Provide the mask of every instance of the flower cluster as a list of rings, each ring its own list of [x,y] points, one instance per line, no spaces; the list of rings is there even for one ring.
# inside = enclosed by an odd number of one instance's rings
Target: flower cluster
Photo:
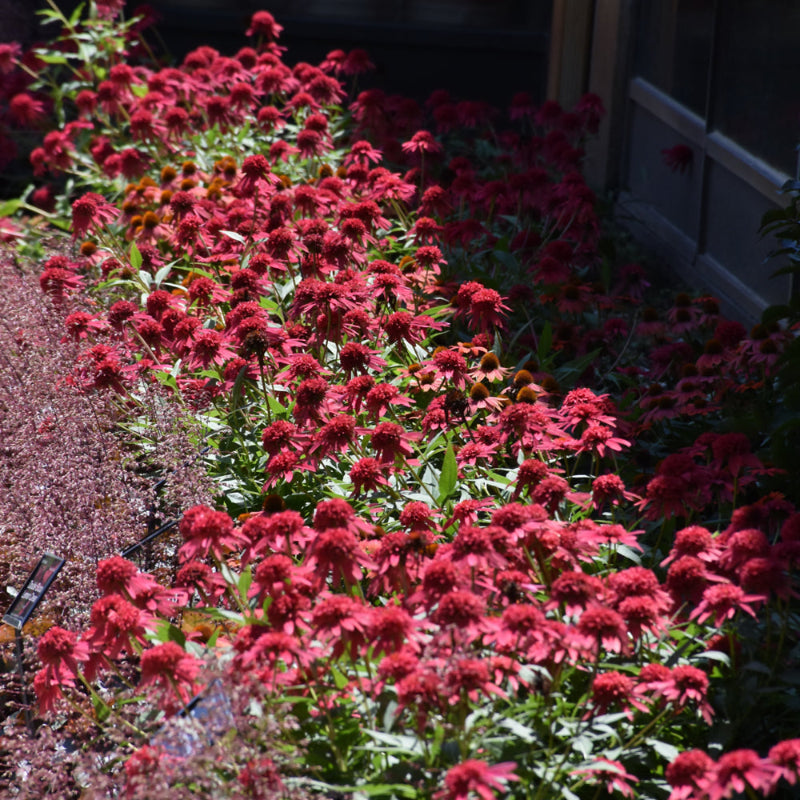
[[[59,386],[38,402],[37,441],[52,442],[65,423],[63,399],[106,411],[107,451],[84,440],[81,453],[161,477],[161,432],[143,412],[143,396],[192,413],[201,427],[216,498],[185,493],[174,506],[182,542],[152,553],[146,573],[119,555],[154,506],[114,484],[98,507],[128,506],[133,522],[83,556],[92,560],[88,620],[62,621],[39,638],[35,688],[42,715],[59,717],[90,751],[97,729],[119,741],[119,753],[76,767],[65,793],[98,790],[144,797],[174,789],[217,797],[277,797],[314,791],[460,800],[531,794],[587,798],[604,788],[627,797],[718,800],[742,791],[768,793],[797,780],[797,742],[782,723],[758,751],[733,735],[715,759],[708,754],[711,726],[738,713],[719,678],[734,682],[747,647],[766,652],[756,674],[783,675],[793,639],[800,516],[767,482],[780,476],[746,433],[710,423],[770,376],[791,334],[766,324],[748,331],[721,316],[715,300],[678,295],[669,311],[640,307],[648,285],[638,264],[604,270],[595,200],[580,172],[584,140],[596,130],[602,104],[589,95],[571,112],[517,95],[502,126],[490,108],[435,93],[424,106],[371,88],[350,100],[338,76],[355,76],[371,66],[363,51],[334,51],[319,65],[285,63],[274,16],[257,11],[246,33],[252,40],[232,57],[201,46],[171,67],[120,59],[81,65],[72,85],[73,118],[49,132],[31,158],[38,173],[72,173],[83,187],[59,206],[71,253],[42,260],[35,276],[58,324]],[[3,360],[47,352],[31,331],[3,320]],[[95,2],[87,31],[123,31],[133,49],[137,33]],[[253,744],[242,718],[255,730],[280,719],[281,729]],[[187,770],[199,753],[216,765],[195,782]],[[0,397],[0,424],[23,425],[9,400]],[[36,471],[33,504],[56,489]],[[276,765],[275,740],[297,756]],[[241,698],[238,721],[224,697]],[[27,456],[17,437],[10,456]]]

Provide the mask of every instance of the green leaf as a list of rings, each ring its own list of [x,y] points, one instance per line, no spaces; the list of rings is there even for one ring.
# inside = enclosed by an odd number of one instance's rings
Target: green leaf
[[[169,274],[171,270],[171,265],[167,264],[158,270],[154,277],[154,282],[157,287],[160,286],[161,283]]]
[[[647,739],[646,742],[655,752],[671,763],[678,756],[680,751],[672,745],[662,741],[654,739]]]
[[[271,411],[276,414],[279,415],[285,414],[287,409],[271,394],[267,394],[267,398]]]
[[[495,260],[500,262],[505,267],[507,271],[515,271],[519,270],[519,263],[516,257],[510,253],[495,249],[492,254]]]
[[[186,643],[186,639],[184,633],[176,626],[171,624],[167,626],[166,633],[167,637],[166,641],[172,641],[178,644],[182,647],[185,647]]]
[[[86,3],[79,3],[69,18],[69,22],[70,26],[75,27],[78,23],[80,19],[84,9]]]
[[[598,357],[602,351],[601,349],[596,349],[563,365],[555,370],[555,376],[558,381],[562,383],[569,383],[570,380],[579,378]]]
[[[65,56],[52,53],[40,50],[36,52],[36,58],[48,64],[67,64],[67,60]]]
[[[438,503],[441,505],[453,492],[456,486],[458,474],[457,464],[453,447],[452,442],[448,442],[448,445],[444,455],[444,459],[438,483],[438,492],[439,490]]]
[[[227,563],[223,562],[220,565],[220,573],[225,581],[232,586],[238,585],[239,577],[230,567]]]
[[[338,786],[332,787],[337,792],[337,796],[341,796],[341,793],[350,793],[359,794],[367,796],[384,795],[388,797],[394,797],[398,796],[410,798],[414,798],[418,797],[417,789],[406,784],[365,784],[357,786]]]
[[[181,647],[185,647],[186,639],[182,630],[176,626],[166,621],[162,621],[155,630],[153,634],[153,639],[158,642],[163,643],[170,641],[177,642]]]
[[[22,204],[21,200],[17,198],[13,198],[0,204],[0,217],[4,217],[12,215],[19,209]]]
[[[244,568],[241,574],[238,585],[239,594],[242,598],[246,598],[252,582],[252,570],[249,565]]]
[[[97,719],[100,723],[104,722],[111,715],[111,709],[92,688],[91,693],[92,704],[94,708]]]
[[[527,744],[533,744],[539,740],[534,730],[511,718],[504,718],[499,721],[499,726],[505,728],[511,732],[515,738]]]
[[[330,668],[334,679],[335,685],[338,690],[343,690],[349,685],[349,681],[347,677],[334,664]]]
[[[220,233],[240,243],[245,244],[245,238],[240,234],[234,231],[226,230],[221,230]]]
[[[132,242],[130,249],[130,259],[131,265],[135,270],[139,270],[142,266],[143,260],[142,256],[135,242]]]
[[[549,321],[547,321],[544,326],[538,340],[537,353],[538,362],[542,363],[545,362],[551,352],[552,344],[552,338],[553,334],[552,327]]]
[[[422,742],[417,736],[411,735],[387,733],[382,731],[374,730],[364,730],[365,733],[381,745],[381,751],[389,750],[395,754],[403,753],[416,756],[424,755],[425,750]]]

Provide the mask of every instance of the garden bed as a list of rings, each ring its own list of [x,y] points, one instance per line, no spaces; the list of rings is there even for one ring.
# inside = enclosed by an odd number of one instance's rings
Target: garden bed
[[[4,206],[2,273],[8,305],[0,324],[0,464],[5,582],[18,587],[42,550],[67,560],[26,637],[25,669],[37,696],[34,718],[25,726],[18,681],[5,674],[4,789],[12,796],[176,797],[589,798],[606,795],[675,800],[790,794],[797,778],[797,564],[800,521],[790,472],[793,427],[780,417],[792,400],[783,352],[792,353],[791,309],[776,310],[750,331],[723,316],[714,297],[652,293],[643,265],[628,259],[580,173],[584,143],[597,129],[603,106],[589,95],[571,112],[518,95],[506,113],[437,92],[424,104],[353,86],[370,61],[366,53],[333,51],[321,65],[287,64],[278,24],[266,11],[254,15],[243,49],[230,57],[200,46],[175,67],[153,62],[140,18],[123,22],[115,3],[94,3],[71,19],[49,13],[59,41],[31,54],[0,46],[10,116],[42,139],[30,154],[38,184]],[[141,556],[137,564],[120,554],[171,521]]]

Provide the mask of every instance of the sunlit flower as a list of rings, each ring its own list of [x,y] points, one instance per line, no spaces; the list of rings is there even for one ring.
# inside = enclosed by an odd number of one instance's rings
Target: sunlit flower
[[[684,707],[690,702],[696,706],[706,723],[710,725],[712,720],[713,710],[707,700],[707,694],[709,686],[709,680],[705,673],[698,668],[688,665],[681,665],[673,668],[664,680],[651,682],[649,686],[655,693],[674,703],[679,707]]]
[[[597,649],[602,645],[608,652],[617,653],[623,653],[629,651],[629,643],[627,630],[622,616],[612,609],[601,605],[589,605],[582,613],[577,626],[579,632],[586,640],[588,646]]]
[[[43,635],[37,646],[37,654],[42,666],[42,677],[40,683],[55,684],[59,686],[74,687],[80,666],[89,659],[89,645],[84,641],[79,641],[76,633],[54,626]]]
[[[757,595],[748,595],[741,587],[728,583],[720,583],[708,587],[704,590],[701,603],[691,612],[690,618],[695,619],[701,624],[713,617],[713,624],[718,627],[724,622],[734,617],[739,610],[743,611],[755,618],[756,614],[750,604],[763,598]]]
[[[143,653],[141,659],[141,676],[139,685],[142,687],[155,684],[164,688],[168,686],[174,689],[182,702],[186,703],[193,693],[192,688],[196,677],[200,669],[201,663],[196,657],[188,653],[175,642],[170,641],[153,646]]]
[[[756,751],[749,749],[740,749],[723,754],[719,759],[705,788],[708,795],[709,800],[719,800],[730,797],[734,793],[754,792],[759,794],[768,790],[772,782],[774,767],[767,759],[761,759]]]
[[[434,800],[469,800],[475,794],[483,800],[493,800],[498,796],[496,792],[503,794],[508,791],[507,782],[519,780],[513,771],[517,764],[513,762],[505,762],[491,766],[482,760],[470,759],[449,769],[444,779],[444,788],[433,794]]]
[[[364,553],[353,532],[346,528],[329,528],[317,533],[310,545],[309,554],[306,565],[312,568],[319,578],[324,579],[331,575],[335,585],[342,578],[347,584],[354,584],[362,578],[362,568],[370,568],[374,565],[370,558]]]
[[[795,738],[785,740],[773,746],[768,753],[768,760],[776,767],[773,779],[773,786],[782,778],[792,785],[797,783],[800,772],[800,739]]]
[[[624,797],[635,798],[635,791],[630,784],[639,780],[633,775],[628,773],[620,762],[600,757],[589,766],[572,770],[570,774],[582,776],[588,783],[605,785],[609,793],[617,791]]]
[[[210,554],[220,560],[226,550],[238,548],[241,543],[241,537],[233,528],[233,522],[226,512],[216,511],[206,506],[196,506],[186,511],[178,527],[185,541],[179,552],[183,562],[205,557]]]
[[[672,763],[668,764],[665,771],[665,776],[669,784],[673,787],[668,800],[688,800],[700,796],[705,796],[705,788],[712,778],[714,766],[713,760],[704,752],[698,749],[692,749],[678,754]]]
[[[648,711],[647,707],[634,695],[635,685],[632,678],[617,671],[609,671],[597,675],[592,683],[591,694],[591,703],[596,713],[603,714],[607,712],[609,708],[615,707],[628,711],[628,717],[632,716],[629,710],[630,705],[642,711]]]
[[[359,649],[365,645],[372,618],[369,607],[354,598],[343,595],[329,594],[316,602],[311,618],[311,624],[316,634],[333,644],[333,657],[336,658],[344,652],[349,652],[354,659]]]

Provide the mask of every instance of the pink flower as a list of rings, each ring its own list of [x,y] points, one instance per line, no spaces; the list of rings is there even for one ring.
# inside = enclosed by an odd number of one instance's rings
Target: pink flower
[[[488,662],[474,658],[461,658],[450,668],[445,677],[445,687],[451,693],[448,699],[451,704],[456,704],[465,697],[474,703],[480,702],[481,694],[487,696],[496,695],[505,699],[506,695],[499,686],[492,682]]]
[[[255,154],[245,158],[241,167],[242,176],[237,185],[237,189],[242,196],[249,197],[254,193],[258,186],[260,181],[267,181],[272,179],[273,184],[277,179],[270,171],[270,166],[266,157],[261,154]]]
[[[26,92],[22,92],[13,96],[9,102],[9,111],[13,119],[22,126],[31,127],[44,117],[44,103]]]
[[[124,595],[134,603],[139,595],[150,592],[154,588],[161,588],[151,575],[140,573],[135,564],[119,556],[115,556],[98,562],[96,573],[96,580],[98,588],[103,595],[108,595],[118,593]]]
[[[470,759],[453,767],[447,772],[444,782],[444,788],[433,795],[434,800],[469,800],[475,793],[483,800],[493,800],[497,797],[496,790],[504,794],[507,790],[507,782],[520,780],[513,771],[516,766],[516,762],[505,762],[491,766],[482,760]]]
[[[187,702],[192,693],[192,686],[200,668],[201,662],[195,657],[187,653],[174,640],[157,645],[145,651],[141,657],[141,676],[139,685],[143,687],[152,684],[172,687],[182,702]]]
[[[324,639],[333,643],[333,657],[337,658],[345,652],[349,652],[354,659],[358,651],[367,641],[366,635],[370,625],[372,616],[369,608],[363,602],[344,595],[330,594],[316,603],[312,616],[311,623],[314,631]]]
[[[692,749],[679,754],[671,764],[667,765],[665,773],[666,779],[673,788],[668,800],[687,800],[704,795],[705,787],[710,780],[713,772],[714,762],[706,753],[698,749]]]
[[[129,653],[135,652],[137,646],[146,645],[146,627],[153,619],[152,615],[137,608],[119,595],[109,595],[98,600],[93,604],[90,617],[91,625],[84,638],[93,652],[86,670],[86,676],[91,680],[100,664],[117,658],[123,650]]]
[[[449,557],[453,562],[470,570],[484,570],[503,569],[506,565],[506,559],[494,549],[490,534],[487,529],[476,527],[466,524],[462,524],[447,551],[445,557]]]
[[[782,741],[771,748],[768,754],[769,761],[776,767],[773,781],[775,785],[781,777],[792,785],[796,785],[800,768],[800,739],[795,738]]]
[[[374,566],[371,560],[363,551],[352,531],[347,528],[328,528],[318,533],[312,541],[307,566],[311,567],[319,578],[324,579],[331,573],[334,583],[342,579],[348,584],[356,583],[362,579],[362,567],[368,568]]]
[[[582,613],[578,623],[578,631],[586,639],[589,646],[597,648],[601,645],[609,652],[627,652],[629,648],[628,635],[624,620],[617,612],[610,608],[600,605],[591,605]]]
[[[749,604],[762,599],[759,595],[747,595],[741,587],[728,583],[720,583],[708,587],[704,590],[702,602],[690,613],[690,619],[696,619],[699,624],[713,617],[713,624],[718,627],[724,622],[733,618],[740,609],[755,618],[755,612]]]
[[[370,445],[377,454],[380,461],[384,463],[394,463],[396,456],[408,457],[414,452],[408,440],[414,435],[408,433],[396,423],[384,422],[375,426],[371,433]]]
[[[244,34],[248,36],[262,36],[271,41],[279,37],[283,27],[276,22],[272,14],[266,11],[258,11],[253,14],[249,27]]]
[[[431,133],[425,130],[421,130],[413,135],[411,139],[402,145],[403,152],[410,153],[428,153],[437,154],[442,152],[442,147],[436,140]]]
[[[708,702],[706,697],[709,685],[709,679],[703,671],[690,665],[682,665],[673,668],[664,680],[651,682],[650,687],[654,692],[680,707],[686,706],[690,701],[696,704],[704,720],[710,725],[712,720],[713,710]]]
[[[667,575],[666,586],[671,595],[676,606],[686,603],[696,605],[702,601],[703,594],[712,578],[705,563],[698,558],[685,554],[670,565]]]
[[[730,797],[734,793],[754,792],[758,794],[768,791],[772,782],[775,767],[765,759],[761,759],[756,751],[749,749],[740,749],[722,755],[717,763],[711,778],[706,787],[709,800],[719,800]]]
[[[18,42],[10,42],[6,43],[0,43],[0,73],[5,74],[9,74],[15,67],[15,63],[22,53],[22,49]]]
[[[607,504],[618,505],[622,499],[629,500],[634,500],[637,496],[625,490],[625,485],[621,478],[615,473],[611,473],[597,476],[593,481],[592,486],[592,502],[596,509],[600,510]]]
[[[357,497],[363,490],[370,491],[377,490],[379,486],[388,486],[388,481],[385,474],[385,468],[375,459],[371,457],[365,457],[354,463],[350,470],[350,478],[353,485],[353,494]]]
[[[196,590],[200,596],[200,605],[209,606],[215,606],[219,598],[226,590],[227,584],[222,576],[207,565],[197,561],[192,561],[181,567],[177,574],[175,581],[175,586],[185,588],[191,596]]]
[[[625,797],[634,798],[635,794],[634,789],[630,786],[630,782],[637,782],[638,778],[628,773],[620,762],[604,758],[599,758],[588,767],[573,770],[571,774],[584,776],[585,781],[592,784],[603,783],[607,787],[609,794],[618,791]]]
[[[634,683],[633,679],[617,671],[609,671],[596,676],[592,685],[591,703],[598,713],[603,714],[610,708],[615,706],[628,711],[628,716],[631,716],[627,706],[632,705],[641,710],[647,711],[647,707],[637,700],[634,695]]]
[[[380,162],[382,155],[381,151],[375,149],[371,143],[365,140],[361,140],[354,143],[350,148],[350,152],[345,158],[343,163],[347,166],[353,163],[367,165]]]
[[[596,576],[587,574],[581,571],[568,570],[561,573],[553,582],[550,589],[550,606],[564,604],[567,614],[574,614],[585,609],[590,602],[596,602],[602,597],[603,589],[603,582]]]
[[[154,774],[159,769],[162,756],[162,751],[149,745],[145,745],[131,755],[125,764],[125,773],[129,781],[129,788],[131,788],[131,784],[135,783],[137,778],[146,778]]]
[[[181,560],[185,562],[212,555],[217,559],[221,559],[225,551],[238,548],[242,543],[240,535],[233,530],[233,523],[228,514],[200,505],[186,511],[179,525],[179,529],[185,541],[179,552]]]
[[[682,144],[677,144],[670,148],[666,148],[661,151],[663,162],[674,172],[684,173],[691,167],[693,160],[693,150],[688,145]]]
[[[497,291],[487,288],[481,288],[473,293],[470,299],[470,307],[468,319],[471,328],[484,332],[490,332],[496,327],[501,327],[503,323],[503,317],[510,308],[503,303],[503,299]]]
[[[438,606],[431,616],[432,621],[443,627],[451,627],[458,630],[469,639],[473,639],[490,628],[489,622],[485,618],[485,603],[481,598],[469,591],[452,590],[445,593],[439,600]],[[425,577],[427,579],[432,575],[431,571],[427,569]]]
[[[73,202],[72,209],[73,237],[77,238],[86,235],[92,227],[99,229],[115,220],[119,213],[117,209],[109,203],[101,196],[95,193],[89,192]]]
[[[383,607],[373,608],[368,633],[368,638],[371,643],[375,654],[382,652],[389,654],[401,651],[415,631],[416,623],[409,613],[397,605],[391,604]]]
[[[48,630],[40,640],[37,647],[37,652],[39,659],[43,666],[43,671],[47,681],[67,686],[73,686],[78,673],[79,664],[86,662],[89,657],[89,646],[84,642],[79,642],[76,633],[54,626]]]

